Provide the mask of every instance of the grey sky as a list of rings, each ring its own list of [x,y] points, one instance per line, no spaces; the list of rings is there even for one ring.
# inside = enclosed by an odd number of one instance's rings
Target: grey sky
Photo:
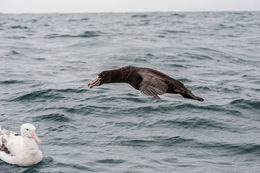
[[[60,12],[134,12],[157,11],[236,11],[240,10],[259,11],[260,9],[260,0],[0,0],[0,12],[9,13],[37,13]]]

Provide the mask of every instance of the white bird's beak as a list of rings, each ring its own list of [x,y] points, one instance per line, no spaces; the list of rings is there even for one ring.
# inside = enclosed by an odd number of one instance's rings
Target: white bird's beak
[[[42,142],[37,136],[35,131],[33,131],[31,135],[32,135],[32,137],[38,144],[42,144]]]

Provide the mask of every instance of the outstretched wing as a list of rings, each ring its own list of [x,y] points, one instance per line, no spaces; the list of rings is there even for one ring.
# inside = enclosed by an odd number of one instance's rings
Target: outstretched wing
[[[167,89],[168,89],[168,85],[164,82],[158,78],[151,75],[147,75],[147,74],[145,75],[141,75],[143,79],[139,86],[139,89],[143,94],[154,97],[155,99],[160,100],[160,97],[157,95],[161,95],[165,93],[166,93]]]

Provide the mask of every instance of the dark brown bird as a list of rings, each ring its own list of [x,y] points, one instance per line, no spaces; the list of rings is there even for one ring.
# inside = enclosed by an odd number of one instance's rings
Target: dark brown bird
[[[99,86],[105,83],[120,83],[124,82],[129,84],[136,89],[141,91],[145,95],[154,97],[155,99],[160,100],[160,97],[157,95],[161,95],[165,93],[180,94],[185,98],[194,99],[199,101],[203,101],[204,99],[196,96],[191,93],[191,91],[186,88],[183,83],[161,72],[149,68],[128,66],[117,69],[104,71],[102,72],[87,85],[91,88],[95,86]]]

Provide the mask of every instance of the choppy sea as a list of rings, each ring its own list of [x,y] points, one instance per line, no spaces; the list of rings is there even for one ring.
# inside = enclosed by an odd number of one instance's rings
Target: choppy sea
[[[43,162],[30,167],[20,167],[0,162],[0,172],[54,172],[82,173],[87,172],[136,173],[172,173],[176,172],[245,173],[255,173],[260,171],[260,12],[196,12],[178,13],[171,12],[167,13],[105,13],[59,14],[0,14],[0,126],[18,132],[21,124],[29,122],[37,126],[37,133],[44,143],[40,147],[44,154]],[[89,89],[87,83],[102,71],[128,65],[153,68],[169,75],[183,82],[194,94],[204,98],[204,102],[185,99],[179,95],[164,94],[161,101],[157,101],[142,94],[127,84],[111,84]]]

